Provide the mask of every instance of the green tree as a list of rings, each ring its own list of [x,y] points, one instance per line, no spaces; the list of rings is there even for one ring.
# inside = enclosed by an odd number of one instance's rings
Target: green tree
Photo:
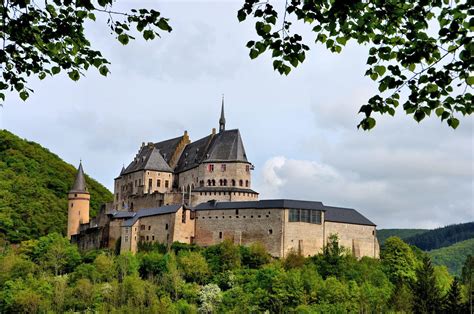
[[[239,268],[241,264],[241,259],[239,247],[235,245],[229,240],[224,240],[222,243],[208,247],[204,252],[204,255],[212,270],[215,273],[223,272],[229,270]]]
[[[259,242],[255,242],[248,246],[241,246],[240,249],[241,258],[242,262],[242,266],[253,268],[257,268],[265,264],[270,262],[271,256],[266,250],[263,244]]]
[[[459,281],[457,277],[456,276],[452,282],[452,283],[448,292],[444,306],[444,310],[448,313],[461,313],[464,311],[464,307],[462,303],[462,301]]]
[[[222,300],[222,296],[221,289],[215,284],[209,284],[204,286],[199,294],[199,298],[200,302],[199,311],[201,313],[215,313],[218,306]]]
[[[178,264],[181,272],[185,280],[201,284],[205,283],[209,276],[210,272],[208,264],[206,260],[203,255],[198,252],[182,251],[178,254]]]
[[[291,33],[292,17],[302,24],[310,24],[316,41],[332,52],[339,53],[348,42],[354,41],[358,44],[367,46],[368,54],[366,76],[377,82],[380,94],[373,96],[361,107],[359,112],[365,115],[359,126],[366,130],[373,128],[376,122],[373,113],[394,115],[399,104],[403,103],[403,108],[407,114],[411,114],[418,123],[433,112],[442,120],[446,120],[451,127],[456,128],[460,122],[454,114],[471,115],[473,110],[471,89],[474,82],[474,44],[472,40],[472,3],[468,1],[386,1],[380,2],[317,0],[309,1],[286,1],[282,20],[278,22],[279,16],[270,1],[246,0],[243,6],[238,12],[237,16],[240,22],[252,15],[256,19],[255,30],[260,39],[247,42],[247,46],[250,50],[250,58],[254,59],[266,51],[271,51],[274,69],[281,74],[289,74],[292,68],[304,62],[308,48],[301,35]],[[405,89],[407,96],[402,93]]]
[[[139,266],[139,262],[136,257],[136,256],[129,252],[116,256],[115,261],[115,265],[118,277],[119,282],[121,282],[125,276],[132,275],[137,275],[138,273]]]
[[[470,313],[473,313],[474,287],[474,256],[470,255],[468,255],[462,269],[462,276],[461,274],[462,281],[466,286],[467,287],[468,299],[468,304]]]
[[[27,86],[27,78],[33,75],[43,79],[48,75],[54,76],[64,69],[72,80],[76,81],[91,67],[97,68],[100,74],[106,76],[109,72],[107,66],[108,62],[98,50],[94,49],[85,34],[85,24],[89,21],[96,21],[96,15],[102,15],[107,21],[108,26],[118,41],[124,45],[136,37],[132,35],[135,30],[142,35],[145,40],[152,40],[160,36],[161,31],[170,32],[171,28],[168,23],[168,19],[160,16],[160,12],[152,9],[133,9],[128,12],[118,12],[114,10],[115,1],[109,0],[90,1],[92,0],[68,1],[57,0],[43,4],[27,0],[5,2],[0,8],[0,13],[3,17],[0,21],[0,36],[3,48],[0,52],[0,65],[3,76],[0,82],[0,90],[17,90],[21,99],[26,100],[32,90]],[[0,100],[5,100],[5,93],[1,92]]]
[[[416,273],[416,281],[413,285],[413,291],[414,301],[413,309],[415,313],[435,313],[441,311],[441,303],[442,299],[441,294],[437,285],[433,266],[428,255],[424,255],[421,267],[417,268]]]
[[[386,240],[381,253],[381,260],[391,281],[398,285],[415,281],[416,277],[415,271],[417,262],[415,257],[409,245],[399,238],[397,237],[391,237]]]

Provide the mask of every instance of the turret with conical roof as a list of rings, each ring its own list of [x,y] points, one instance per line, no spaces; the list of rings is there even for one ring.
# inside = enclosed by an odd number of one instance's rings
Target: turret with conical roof
[[[90,198],[90,194],[87,188],[85,177],[82,165],[82,162],[80,162],[74,183],[71,189],[68,193],[68,222],[67,235],[69,239],[71,236],[79,233],[80,224],[89,223]]]

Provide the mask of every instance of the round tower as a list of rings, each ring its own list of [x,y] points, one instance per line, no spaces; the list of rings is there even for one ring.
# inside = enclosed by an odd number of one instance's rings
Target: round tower
[[[82,163],[80,163],[73,187],[71,189],[68,193],[68,218],[67,235],[70,240],[71,236],[79,233],[80,224],[89,223],[90,195],[87,188],[85,180],[84,171],[83,173]]]

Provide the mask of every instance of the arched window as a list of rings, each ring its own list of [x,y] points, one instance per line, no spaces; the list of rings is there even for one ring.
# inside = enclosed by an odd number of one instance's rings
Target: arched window
[[[232,186],[236,186],[236,182],[233,178],[231,182],[232,184]]]
[[[221,178],[219,181],[219,185],[222,186],[223,186],[223,181]]]
[[[242,188],[243,184],[243,180],[239,180],[239,186],[241,186]]]
[[[211,180],[209,179],[207,183],[209,187],[210,185],[211,187]]]
[[[226,186],[227,186],[227,181],[225,178],[223,181],[223,185]]]
[[[204,180],[201,180],[200,183],[200,187],[203,187],[204,185]]]
[[[246,180],[245,185],[247,187],[249,187],[249,182],[250,181]]]
[[[194,184],[193,185],[192,183],[191,188],[194,189]]]
[[[212,182],[212,186],[215,186],[216,184],[215,180],[213,178]]]

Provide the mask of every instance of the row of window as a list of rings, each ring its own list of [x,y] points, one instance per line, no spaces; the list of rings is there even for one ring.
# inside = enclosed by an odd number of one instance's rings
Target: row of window
[[[299,209],[290,209],[289,216],[289,222],[303,222],[317,224],[321,224],[322,215],[321,211],[317,210]]]
[[[238,215],[236,216],[228,216],[230,219],[235,217],[236,218],[240,218],[240,216]],[[256,215],[257,218],[262,218],[262,215]],[[213,217],[212,216],[208,216],[207,219],[213,219]],[[268,214],[264,217],[268,218],[271,216]],[[254,218],[254,215],[251,215],[248,217],[253,218]],[[219,219],[219,216],[215,216],[215,219]],[[201,219],[206,219],[206,217],[202,216]],[[245,215],[241,217],[244,218],[248,218]],[[222,216],[222,219],[225,219],[225,216]],[[195,219],[198,219],[200,217],[195,217]]]
[[[219,179],[219,186],[227,186],[228,184],[228,183],[227,179]],[[207,180],[207,186],[216,186],[216,180],[214,179],[212,179]],[[233,179],[229,181],[231,186],[236,186],[236,180]],[[239,186],[242,187],[244,186],[244,182],[241,178],[241,180],[239,180]],[[249,184],[249,180],[245,180],[245,187],[249,187],[250,183]],[[200,183],[200,187],[204,187],[204,180],[201,180]]]
[[[142,231],[147,229],[145,225],[140,225],[140,230]],[[167,222],[165,225],[165,230],[168,230],[169,228],[169,226]],[[149,225],[148,228],[149,232],[151,229],[151,225]]]
[[[207,196],[208,195],[231,195],[248,196],[252,196],[256,197],[256,194],[245,192],[228,192],[225,191],[221,192],[200,192],[201,197],[203,195]]]
[[[209,164],[208,167],[208,171],[210,172],[214,172],[215,166],[214,164]],[[221,171],[224,172],[226,171],[226,164],[221,164]],[[246,165],[246,172],[250,172],[250,165]]]

